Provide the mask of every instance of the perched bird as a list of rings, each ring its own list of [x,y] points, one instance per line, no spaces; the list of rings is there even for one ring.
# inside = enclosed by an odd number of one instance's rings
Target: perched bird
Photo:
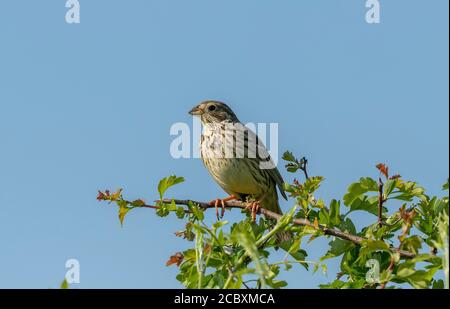
[[[225,209],[225,202],[234,199],[246,201],[250,198],[255,199],[250,205],[253,221],[260,207],[264,208],[282,215],[278,200],[277,186],[283,198],[287,199],[286,194],[283,189],[283,179],[263,144],[255,133],[243,125],[228,105],[218,101],[205,101],[193,108],[189,113],[201,118],[203,129],[201,140],[201,157],[204,164],[213,178],[230,197],[223,199],[218,199],[211,202],[216,208],[216,214],[219,218],[218,207],[221,203],[223,217]],[[280,241],[287,240],[290,236],[278,235]]]

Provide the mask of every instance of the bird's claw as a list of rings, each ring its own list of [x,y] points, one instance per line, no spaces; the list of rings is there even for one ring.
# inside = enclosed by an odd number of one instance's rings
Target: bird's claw
[[[210,202],[210,206],[214,206],[215,207],[217,220],[219,220],[224,217],[226,207],[225,202],[235,199],[237,198],[233,195],[229,197],[224,199],[216,199]],[[221,206],[221,212],[219,217],[219,215],[219,203]]]
[[[255,201],[253,201],[245,207],[245,210],[250,211],[251,211],[252,221],[255,222],[256,222],[256,216],[259,211],[261,207],[259,202]]]
[[[224,201],[220,199],[217,199],[210,202],[210,205],[215,207],[217,220],[221,220],[219,219],[223,218],[225,211],[225,205]],[[219,213],[219,202],[221,205],[222,210],[220,216]]]

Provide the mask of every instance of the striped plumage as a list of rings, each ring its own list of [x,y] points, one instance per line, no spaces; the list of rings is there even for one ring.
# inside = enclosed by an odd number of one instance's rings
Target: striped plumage
[[[261,207],[282,214],[278,199],[277,186],[282,196],[286,199],[286,195],[282,188],[283,180],[278,170],[272,161],[265,147],[255,133],[240,123],[233,111],[224,103],[216,101],[205,101],[191,110],[191,114],[200,116],[203,126],[203,133],[201,139],[201,157],[204,164],[213,178],[227,193],[245,201],[248,196],[256,199]]]

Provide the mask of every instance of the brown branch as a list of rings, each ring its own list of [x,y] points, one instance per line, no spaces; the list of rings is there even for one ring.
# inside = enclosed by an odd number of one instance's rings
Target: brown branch
[[[307,161],[306,157],[303,157],[300,161],[300,165],[301,165],[300,169],[302,170],[304,174],[306,179],[309,179],[308,170],[307,172],[307,167],[308,159]]]
[[[400,215],[401,217],[404,221],[402,234],[398,237],[400,243],[396,251],[400,252],[404,241],[406,236],[408,235],[412,226],[412,220],[416,213],[414,209],[410,211],[407,211],[403,205],[400,209]],[[387,272],[391,274],[394,268],[395,264],[395,260],[394,256],[391,256],[390,263],[387,269]],[[385,289],[386,285],[387,285],[388,281],[384,282],[380,285],[380,289]]]
[[[328,228],[322,225],[315,226],[314,223],[304,218],[297,218],[292,221],[294,225],[307,226],[317,229],[316,230],[322,231],[326,235],[334,236],[342,239],[350,241],[357,245],[361,245],[365,238],[347,233],[334,228]],[[188,205],[191,203],[193,203],[204,209],[210,209],[215,207],[208,203],[190,200],[180,200],[174,199],[174,202],[179,205]],[[242,201],[236,200],[225,202],[225,206],[230,209],[234,208],[245,209],[248,205],[248,203]],[[259,213],[271,218],[278,220],[282,217],[282,215],[263,208],[260,208],[258,212]],[[407,251],[401,250],[397,248],[392,248],[392,250],[399,253],[403,257],[408,258],[412,258],[416,256],[415,254]],[[167,203],[171,203],[172,199],[165,199],[161,202]],[[152,206],[153,208],[158,206]]]
[[[391,273],[395,265],[395,261],[394,257],[391,257],[389,266],[388,266],[387,270],[390,274]],[[386,282],[388,281],[384,282],[380,285],[380,289],[385,289],[386,286],[388,282]],[[399,248],[398,250],[400,250]]]

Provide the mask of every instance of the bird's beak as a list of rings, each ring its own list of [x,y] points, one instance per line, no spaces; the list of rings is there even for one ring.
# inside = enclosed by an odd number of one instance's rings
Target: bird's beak
[[[201,115],[203,114],[203,110],[197,106],[195,107],[189,111],[189,114],[192,115]]]

